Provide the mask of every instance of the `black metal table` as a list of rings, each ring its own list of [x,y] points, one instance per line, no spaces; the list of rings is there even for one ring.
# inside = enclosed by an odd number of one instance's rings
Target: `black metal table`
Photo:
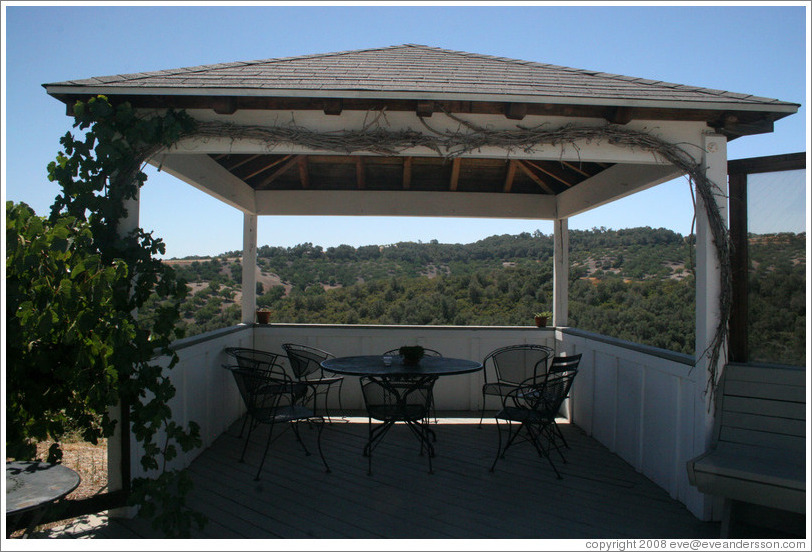
[[[433,380],[441,376],[455,375],[475,372],[484,368],[480,362],[449,357],[424,356],[416,365],[404,364],[402,356],[363,355],[359,356],[340,357],[322,361],[321,366],[326,370],[343,375],[362,376],[362,386],[365,377],[371,379],[388,391],[398,404],[405,402],[413,390],[428,384],[433,386]],[[371,476],[371,454],[373,449],[396,421],[405,422],[417,437],[421,444],[421,455],[424,448],[429,453],[429,471],[432,472],[431,457],[435,454],[431,440],[436,441],[436,435],[424,421],[413,418],[388,418],[379,414],[375,416],[370,412],[370,418],[374,417],[383,421],[383,425],[373,430],[370,423],[370,435],[362,453],[370,459],[368,472]]]
[[[459,358],[424,356],[417,365],[405,365],[401,356],[391,356],[391,366],[384,364],[384,357],[380,355],[364,355],[358,356],[339,357],[323,361],[321,365],[325,370],[344,375],[387,377],[398,376],[440,376],[455,375],[474,372],[482,369],[483,365],[479,362]]]
[[[49,506],[68,495],[80,484],[81,478],[75,471],[60,464],[51,464],[33,461],[15,461],[6,463],[6,500],[7,536],[15,530],[17,524],[25,514],[31,513],[31,518],[27,525],[25,536],[37,525]]]

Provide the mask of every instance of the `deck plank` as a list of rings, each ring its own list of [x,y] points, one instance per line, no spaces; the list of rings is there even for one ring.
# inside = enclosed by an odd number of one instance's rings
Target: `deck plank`
[[[433,475],[428,472],[428,458],[419,454],[419,444],[405,426],[395,426],[373,454],[372,476],[367,475],[367,460],[361,453],[368,434],[366,417],[326,425],[322,437],[323,450],[332,471],[326,474],[316,449],[316,429],[303,427],[300,435],[312,454],[306,457],[290,430],[272,444],[259,481],[253,481],[267,435],[267,427],[260,427],[251,438],[244,463],[238,462],[245,440],[238,437],[240,426],[237,422],[189,467],[195,486],[191,503],[211,519],[209,525],[195,537],[218,539],[255,539],[294,538],[298,539],[451,538],[482,539],[505,538],[547,539],[570,538],[716,538],[719,524],[701,522],[664,491],[574,425],[561,426],[570,448],[564,452],[567,464],[553,452],[553,460],[564,478],[558,481],[548,463],[527,444],[515,445],[490,473],[498,441],[497,428],[492,422],[477,428],[478,418],[459,423],[431,424],[437,436]],[[144,521],[115,519],[72,537],[81,538],[160,538]],[[52,531],[51,537],[71,537],[68,532]]]

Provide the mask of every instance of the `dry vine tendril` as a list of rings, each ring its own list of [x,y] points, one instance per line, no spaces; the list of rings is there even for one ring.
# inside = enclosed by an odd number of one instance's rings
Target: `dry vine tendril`
[[[716,201],[725,192],[706,176],[699,163],[681,146],[661,139],[647,132],[628,129],[618,125],[590,126],[567,125],[549,130],[544,125],[503,130],[480,127],[445,111],[445,114],[459,125],[457,131],[435,130],[421,116],[420,121],[430,134],[409,130],[392,131],[382,127],[380,121],[385,119],[385,112],[381,111],[360,130],[344,130],[336,132],[316,132],[292,123],[284,126],[263,127],[214,122],[199,122],[195,137],[204,138],[226,138],[254,141],[267,146],[269,151],[277,144],[289,144],[316,150],[342,152],[348,154],[364,152],[382,155],[397,155],[409,149],[424,147],[447,159],[473,152],[485,147],[503,148],[510,154],[516,152],[532,153],[544,145],[563,148],[570,145],[577,151],[579,142],[606,142],[617,147],[650,152],[675,166],[688,176],[689,182],[701,197],[719,264],[721,285],[718,301],[719,321],[710,344],[696,360],[697,365],[706,355],[709,361],[706,392],[711,394],[709,405],[713,403],[719,374],[718,365],[727,336],[727,326],[730,314],[732,292],[730,256],[731,244],[728,230]]]

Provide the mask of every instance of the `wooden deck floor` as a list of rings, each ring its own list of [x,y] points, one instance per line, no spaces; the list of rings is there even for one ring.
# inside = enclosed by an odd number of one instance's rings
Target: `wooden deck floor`
[[[367,476],[367,462],[361,453],[367,434],[366,418],[329,424],[324,431],[322,445],[332,472],[325,473],[315,446],[316,429],[302,428],[303,439],[314,454],[305,457],[290,430],[272,445],[259,483],[253,480],[265,440],[265,427],[249,446],[245,464],[237,462],[244,441],[238,438],[239,423],[221,437],[190,466],[196,484],[190,503],[210,517],[209,524],[195,537],[239,539],[448,538],[482,539],[499,538],[552,539],[629,538],[717,538],[718,524],[700,522],[677,501],[575,426],[562,426],[571,448],[566,452],[567,465],[554,458],[564,479],[558,480],[547,462],[527,444],[518,445],[489,472],[497,447],[497,428],[491,424],[478,429],[475,420],[461,420],[433,425],[437,435],[434,473],[429,475],[427,458],[418,454],[417,442],[406,427],[396,425],[373,455],[373,475]],[[161,538],[142,521],[115,519],[86,531],[63,532],[60,536],[94,538]]]

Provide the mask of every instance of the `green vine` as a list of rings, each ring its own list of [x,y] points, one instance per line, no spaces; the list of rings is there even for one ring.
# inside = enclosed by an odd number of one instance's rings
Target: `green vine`
[[[164,242],[139,228],[122,235],[120,224],[127,217],[126,200],[134,199],[147,178],[141,168],[148,157],[194,130],[195,122],[184,113],[171,111],[140,117],[127,102],[114,106],[103,95],[74,105],[75,127],[83,132],[76,138],[70,131],[60,139],[63,149],[48,167],[48,178],[61,186],[48,219],[38,217],[26,206],[7,205],[8,326],[8,428],[19,428],[7,434],[7,448],[21,458],[33,455],[32,442],[48,437],[61,438],[70,424],[76,426],[90,443],[112,435],[116,423],[108,415],[109,408],[119,403],[129,405],[131,428],[122,428],[125,436],[132,432],[144,452],[139,460],[148,477],[133,479],[129,503],[168,536],[189,536],[193,523],[202,528],[206,519],[184,503],[192,483],[186,470],[168,470],[168,463],[179,454],[201,445],[198,425],[191,421],[185,429],[173,421],[169,402],[176,393],[165,368],[156,362],[156,353],[169,358],[169,370],[178,363],[177,354],[168,346],[182,335],[177,328],[180,303],[188,291],[184,282],[154,255],[165,252]],[[154,293],[161,304],[149,322],[138,321],[137,312]],[[48,461],[58,461],[61,455],[58,443],[50,450]]]

